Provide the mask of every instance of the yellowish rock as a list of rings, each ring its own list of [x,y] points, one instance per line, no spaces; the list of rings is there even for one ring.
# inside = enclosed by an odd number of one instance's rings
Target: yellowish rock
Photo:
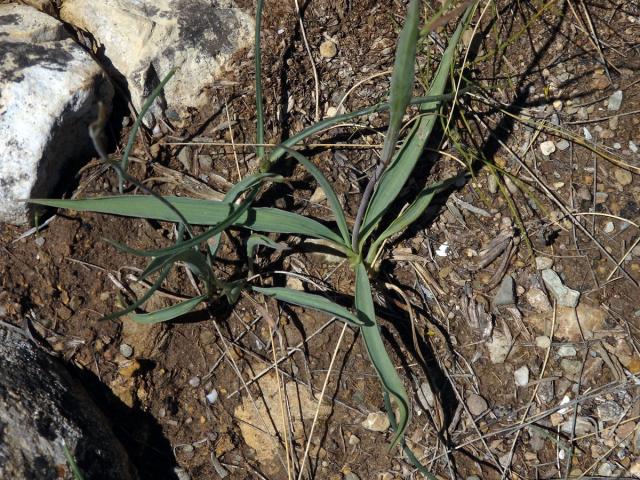
[[[332,40],[328,40],[323,42],[320,46],[320,53],[323,58],[327,58],[329,59],[335,57],[337,54],[337,46]]]

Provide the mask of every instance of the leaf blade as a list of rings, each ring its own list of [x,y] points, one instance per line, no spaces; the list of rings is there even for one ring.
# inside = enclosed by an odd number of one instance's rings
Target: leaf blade
[[[365,267],[361,262],[356,267],[356,281],[355,304],[359,315],[368,321],[368,325],[361,327],[362,337],[368,353],[384,389],[388,394],[396,399],[400,417],[397,423],[397,428],[389,448],[391,451],[403,438],[410,419],[409,399],[403,384],[386,350],[376,319],[370,284]],[[386,412],[391,417],[395,412]]]
[[[347,309],[337,304],[322,296],[282,287],[252,287],[253,290],[281,301],[295,305],[316,310],[338,317],[344,321],[359,328],[367,323]]]
[[[166,308],[145,314],[133,314],[129,317],[134,321],[141,324],[152,324],[159,323],[175,319],[192,311],[197,307],[197,305],[206,299],[208,295],[200,295],[189,300],[181,302]]]

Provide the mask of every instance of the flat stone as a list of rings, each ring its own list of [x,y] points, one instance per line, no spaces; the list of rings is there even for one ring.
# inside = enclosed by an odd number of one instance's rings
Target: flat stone
[[[575,360],[570,360],[565,358],[560,361],[560,366],[564,373],[566,378],[572,381],[577,382],[579,379],[582,368],[582,362]]]
[[[621,107],[621,106],[623,99],[623,93],[621,90],[617,90],[608,98],[608,102],[607,107],[609,111],[618,111]]]
[[[172,79],[166,84],[162,96],[155,101],[150,114],[145,119],[145,123],[150,126],[166,111],[172,117],[187,117],[192,109],[201,109],[211,102],[210,89],[221,75],[224,64],[239,49],[252,45],[254,32],[254,19],[235,6],[232,0],[217,2],[203,0],[65,0],[60,11],[61,18],[75,27],[89,32],[99,45],[103,54],[119,75],[126,79],[133,104],[138,111],[150,93],[167,75],[173,67],[177,69]]]
[[[563,151],[569,148],[570,146],[570,142],[564,139],[563,139],[556,142],[555,143],[556,148],[561,151]]]
[[[558,302],[559,305],[567,307],[574,308],[578,305],[580,297],[580,292],[566,287],[556,272],[550,269],[546,269],[541,272],[546,286]]]
[[[570,342],[578,342],[583,340],[583,336],[588,339],[593,338],[596,334],[605,328],[605,323],[606,313],[600,308],[594,307],[581,303],[577,308],[573,308],[558,306],[556,312],[554,339],[563,340]],[[553,322],[553,312],[548,311],[529,315],[525,318],[526,322],[530,324],[539,332],[543,335],[550,336]]]
[[[543,155],[548,156],[549,156],[556,151],[556,146],[554,142],[549,140],[549,141],[542,142],[540,145],[540,149]]]
[[[133,355],[133,348],[129,345],[125,343],[122,343],[119,347],[120,354],[124,357],[128,359],[129,358]]]
[[[558,348],[557,352],[558,356],[563,357],[575,357],[577,353],[576,348],[571,345],[563,345]]]
[[[551,310],[552,306],[546,294],[539,288],[534,287],[525,292],[525,297],[527,301],[536,311],[541,312],[545,312]]]
[[[515,281],[511,275],[505,275],[502,281],[494,298],[494,304],[495,306],[515,304],[516,300],[515,293]]]
[[[623,414],[623,408],[617,403],[613,401],[605,401],[597,406],[596,409],[599,420],[606,422],[617,422]]]
[[[538,348],[547,349],[551,344],[551,340],[548,336],[544,335],[540,335],[542,336],[537,336],[535,339],[535,343]]]
[[[98,116],[98,101],[109,107],[113,96],[113,88],[99,66],[70,36],[61,22],[28,6],[13,4],[1,4],[0,9],[0,55],[3,59],[0,68],[0,222],[23,224],[30,222],[31,211],[24,199],[49,196],[58,183],[70,161],[88,158],[95,154],[87,128]],[[66,171],[65,176],[70,179],[73,173]]]
[[[614,168],[614,176],[616,180],[620,185],[625,186],[631,184],[633,180],[632,173],[627,170],[619,168]]]
[[[475,417],[485,412],[488,408],[488,404],[486,400],[481,396],[472,392],[467,398],[466,401],[469,412]]]
[[[553,259],[548,257],[541,256],[537,256],[536,258],[535,256],[535,261],[537,270],[541,270],[550,269],[553,265]]]

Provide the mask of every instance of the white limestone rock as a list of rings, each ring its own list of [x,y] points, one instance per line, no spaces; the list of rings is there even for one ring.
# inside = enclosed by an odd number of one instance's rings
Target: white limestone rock
[[[149,115],[144,119],[147,125],[152,126],[165,110],[169,119],[176,117],[185,117],[194,109],[200,108],[212,100],[207,89],[213,85],[220,74],[223,64],[238,50],[253,43],[254,19],[235,6],[230,0],[64,0],[60,13],[63,20],[80,29],[90,32],[103,50],[104,55],[119,74],[126,79],[134,107],[138,110],[152,91],[173,68],[177,68],[175,75],[165,87],[163,95],[154,104]]]
[[[113,88],[100,68],[85,51],[76,44],[66,32],[62,23],[47,15],[25,5],[3,4],[0,8],[0,222],[23,224],[29,222],[29,208],[24,199],[49,195],[64,172],[69,160],[81,158],[94,153],[87,126],[97,117],[97,102],[102,101],[109,106],[113,95]]]

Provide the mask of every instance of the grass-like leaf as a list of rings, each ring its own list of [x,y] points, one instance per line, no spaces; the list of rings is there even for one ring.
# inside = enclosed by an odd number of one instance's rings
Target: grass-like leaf
[[[413,128],[392,162],[382,175],[368,207],[363,222],[360,239],[361,246],[396,199],[412,172],[436,123],[437,115],[425,113],[431,112],[438,106],[438,102],[421,104],[420,112],[424,114]],[[457,45],[466,22],[461,21],[450,39],[441,61],[428,92],[429,96],[442,96],[448,81],[450,69],[453,64]],[[465,15],[465,20],[471,10],[470,6]]]
[[[432,201],[434,196],[442,191],[452,184],[455,180],[447,180],[430,185],[423,189],[409,206],[397,217],[392,222],[383,232],[378,235],[372,243],[367,256],[367,262],[370,263],[377,255],[379,249],[385,240],[391,236],[404,230],[421,216]]]
[[[291,304],[320,311],[338,317],[342,320],[354,326],[359,327],[366,325],[369,319],[358,317],[345,308],[322,296],[282,287],[252,287],[253,290],[263,294]]]
[[[279,251],[287,250],[289,248],[286,244],[274,241],[270,238],[260,234],[252,234],[247,241],[246,247],[247,255],[247,259],[249,266],[249,270],[253,271],[254,262],[253,258],[255,251],[258,246],[265,246],[274,250]]]
[[[397,45],[389,96],[390,102],[390,119],[381,156],[381,163],[385,164],[392,157],[402,124],[403,117],[410,100],[414,81],[415,61],[418,36],[418,26],[420,18],[420,0],[411,0],[409,4],[403,27]]]
[[[259,160],[262,160],[264,156],[264,119],[263,106],[262,83],[262,78],[261,71],[262,67],[261,50],[261,28],[263,5],[263,0],[257,0],[256,5],[255,37],[254,42],[254,55],[255,77],[256,109],[256,154]]]
[[[192,311],[197,307],[197,305],[206,299],[208,295],[201,295],[160,310],[144,314],[132,314],[130,318],[140,324],[151,324],[163,322],[175,319]]]
[[[376,320],[371,288],[366,269],[361,262],[356,267],[356,280],[355,305],[360,317],[367,325],[361,327],[364,342],[368,353],[384,389],[390,396],[396,399],[399,416],[395,433],[389,449],[394,448],[403,438],[410,419],[409,398],[402,382],[387,352]],[[392,417],[395,413],[391,411],[387,414]]]
[[[46,206],[70,209],[78,211],[86,211],[173,222],[180,221],[175,212],[151,196],[133,195],[103,197],[75,200],[45,199],[33,199],[28,202]],[[342,247],[343,242],[341,236],[322,224],[310,218],[286,211],[268,207],[260,208],[250,207],[234,222],[234,226],[247,228],[256,231],[303,235],[328,240]],[[164,199],[180,211],[191,225],[216,225],[228,218],[232,213],[234,207],[225,202],[169,196]]]
[[[124,150],[120,165],[122,171],[126,173],[127,171],[129,156],[135,142],[136,135],[146,114],[155,100],[161,93],[165,86],[175,73],[176,69],[174,67],[157,86],[151,93],[144,103],[129,134],[128,142]],[[120,180],[120,191],[122,194],[122,177]]]
[[[289,155],[293,157],[306,168],[309,173],[314,177],[316,181],[325,193],[328,202],[336,218],[336,222],[340,231],[346,247],[350,248],[351,239],[349,230],[344,212],[336,194],[330,183],[318,168],[310,161],[300,153],[287,147],[283,147]]]

